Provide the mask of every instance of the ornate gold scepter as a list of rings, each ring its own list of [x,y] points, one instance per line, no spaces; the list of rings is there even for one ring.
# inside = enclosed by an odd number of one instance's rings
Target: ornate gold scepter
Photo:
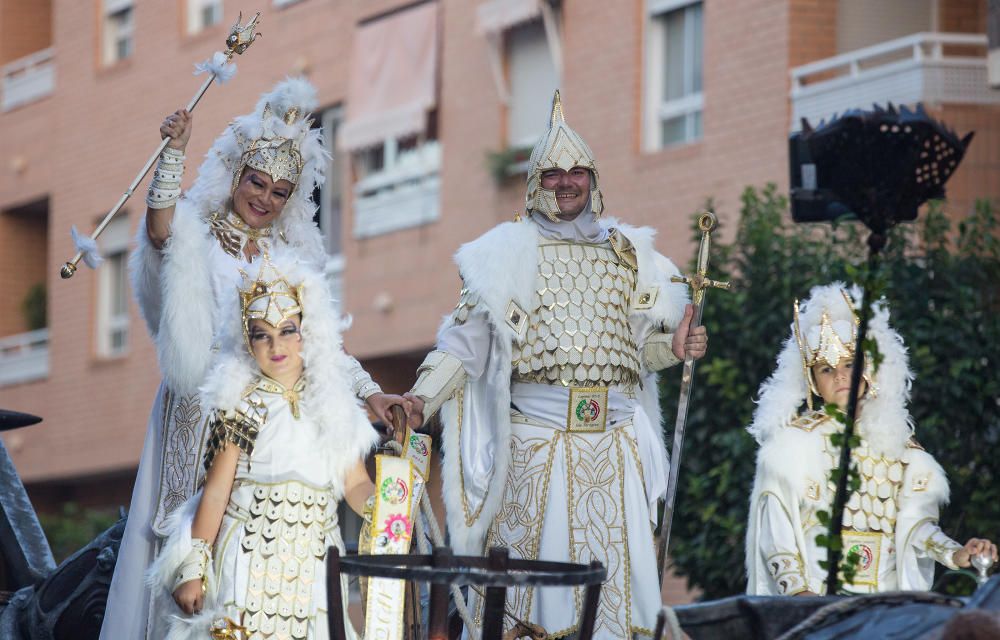
[[[209,76],[186,107],[187,111],[193,111],[204,94],[217,77],[222,84],[227,81],[236,73],[236,66],[230,63],[234,55],[242,55],[260,34],[254,31],[260,19],[260,11],[246,24],[241,26],[242,13],[240,13],[226,40],[226,52],[215,52],[212,58],[196,65],[196,74],[208,72]],[[70,279],[77,270],[81,258],[89,266],[94,269],[100,261],[95,240],[104,230],[113,218],[121,209],[150,170],[171,139],[167,136],[161,142],[114,207],[109,211],[91,236],[81,236],[73,229],[73,239],[78,250],[73,259],[62,266],[60,274],[63,279]]]
[[[685,357],[675,426],[665,502],[659,544],[657,552],[661,581],[661,596],[665,589],[670,535],[674,513],[683,443],[693,382],[695,360],[690,357]],[[689,276],[671,276],[671,282],[687,284],[691,289],[692,295],[693,315],[689,326],[693,328],[701,324],[706,288],[730,289],[730,283],[712,280],[707,277],[712,232],[717,226],[717,217],[710,211],[706,211],[698,216],[698,226],[702,234],[698,253],[696,272]]]

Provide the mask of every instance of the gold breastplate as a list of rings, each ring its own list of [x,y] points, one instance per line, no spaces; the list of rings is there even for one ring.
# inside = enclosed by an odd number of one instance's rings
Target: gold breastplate
[[[640,367],[637,349],[628,320],[629,306],[636,284],[636,270],[621,259],[609,243],[598,245],[563,242],[551,242],[539,245],[539,270],[536,290],[528,316],[525,341],[513,349],[513,377],[515,381],[578,386],[635,386],[639,380]]]

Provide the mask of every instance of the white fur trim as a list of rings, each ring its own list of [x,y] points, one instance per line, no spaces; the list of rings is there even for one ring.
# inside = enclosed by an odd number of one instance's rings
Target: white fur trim
[[[101,255],[95,239],[78,231],[74,224],[71,228],[71,234],[76,250],[81,253],[84,263],[91,269],[95,269],[104,261]]]
[[[217,302],[213,291],[209,259],[212,239],[207,226],[191,203],[181,199],[175,208],[170,235],[162,251],[163,258],[160,283],[162,305],[156,338],[157,351],[162,373],[167,385],[178,394],[187,395],[193,393],[204,378],[211,358],[215,328],[215,311]]]
[[[172,589],[177,571],[192,549],[191,538],[191,527],[201,499],[202,492],[200,489],[168,517],[165,524],[165,530],[169,532],[166,542],[146,572],[146,582],[153,590],[153,597],[158,598],[164,595],[172,602]],[[213,572],[209,571],[207,577],[207,585],[214,594]],[[175,604],[174,610],[179,611]]]
[[[203,73],[210,73],[215,75],[219,83],[224,84],[237,74],[237,67],[235,63],[228,62],[226,56],[221,52],[215,52],[212,57],[195,64],[195,70],[194,75],[199,75]]]
[[[162,312],[162,296],[160,288],[163,261],[161,252],[151,245],[147,233],[145,217],[139,223],[136,235],[136,249],[129,257],[129,271],[132,290],[136,298],[140,313],[144,320],[151,336],[155,340],[157,336]]]
[[[480,298],[486,307],[492,324],[501,338],[512,342],[517,340],[517,335],[504,320],[508,304],[512,300],[526,311],[530,306],[536,283],[538,268],[538,240],[540,236],[535,224],[526,221],[504,223],[495,227],[476,239],[461,246],[454,258],[465,287]]]

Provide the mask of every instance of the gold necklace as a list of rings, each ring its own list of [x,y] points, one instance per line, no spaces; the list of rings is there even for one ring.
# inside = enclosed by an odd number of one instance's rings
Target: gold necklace
[[[260,383],[258,385],[262,390],[270,393],[279,394],[288,402],[293,416],[297,421],[300,417],[300,412],[299,405],[302,393],[305,387],[305,378],[301,376],[291,388],[286,388],[279,382],[267,376],[262,376]]]
[[[221,212],[213,213],[209,221],[210,231],[216,238],[224,252],[234,258],[238,258],[245,253],[246,246],[252,242],[256,247],[259,254],[260,250],[259,239],[264,238],[271,238],[272,226],[257,229],[250,226],[237,214],[230,209],[226,215],[222,217]],[[252,257],[247,257],[249,262],[253,261]]]

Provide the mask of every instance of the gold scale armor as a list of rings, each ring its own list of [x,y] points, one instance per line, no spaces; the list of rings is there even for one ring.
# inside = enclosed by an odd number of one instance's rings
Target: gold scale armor
[[[592,386],[622,386],[630,390],[639,383],[640,360],[629,322],[630,303],[636,286],[636,265],[634,249],[624,236],[615,232],[605,245],[568,242],[546,242],[539,245],[539,264],[538,287],[533,297],[532,307],[524,320],[527,324],[526,337],[521,345],[515,345],[512,357],[513,381],[583,387]],[[463,323],[476,302],[465,289],[453,316],[457,324]]]
[[[878,532],[891,537],[895,528],[899,494],[906,465],[900,460],[879,455],[873,452],[863,438],[858,446],[853,448],[851,454],[861,480],[859,489],[851,493],[845,507],[843,522],[844,529],[860,532]],[[830,422],[827,416],[818,413],[800,417],[794,425],[809,431],[824,422]],[[824,440],[824,449],[830,468],[838,467],[840,451],[827,436]],[[815,500],[819,498],[819,483],[813,483],[808,487],[809,497]],[[830,491],[836,491],[832,481],[827,483]]]
[[[337,527],[337,518],[327,490],[292,481],[270,486],[258,485],[253,487],[252,500],[247,513],[230,513],[243,521],[244,536],[241,542],[242,551],[251,555],[245,605],[247,630],[270,637],[306,640],[308,633],[311,601],[313,597],[317,565],[325,560],[327,534]]]

